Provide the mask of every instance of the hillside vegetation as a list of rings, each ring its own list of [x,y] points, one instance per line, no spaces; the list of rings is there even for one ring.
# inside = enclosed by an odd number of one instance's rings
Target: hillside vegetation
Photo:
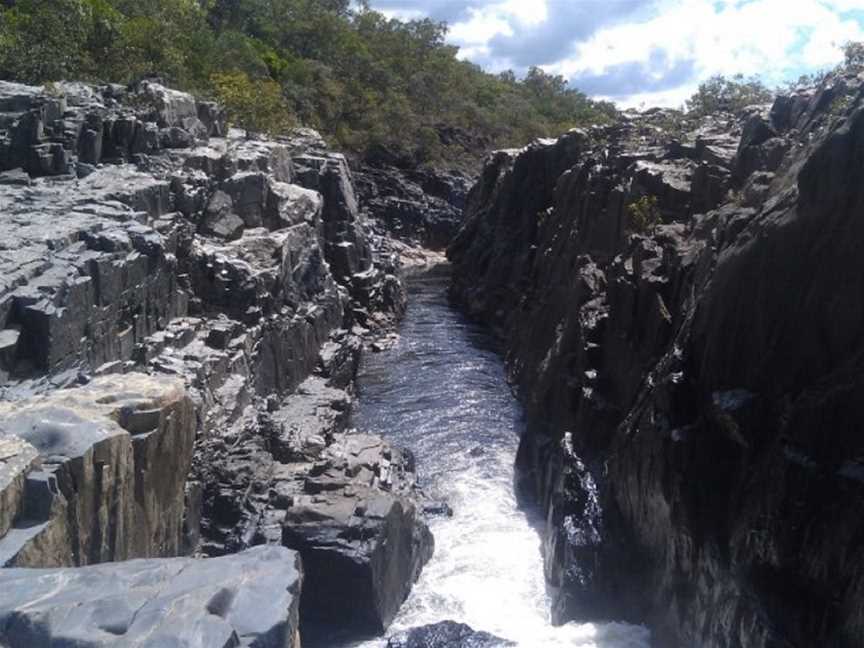
[[[224,100],[247,129],[272,132],[297,123],[320,129],[335,145],[395,164],[414,164],[427,161],[468,159],[494,147],[521,145],[535,137],[557,135],[572,126],[609,119],[616,112],[611,104],[593,101],[558,77],[534,68],[521,80],[512,73],[490,74],[457,57],[457,48],[445,43],[446,25],[426,19],[402,22],[363,7],[353,9],[350,0],[0,0],[0,78],[32,83],[69,79],[124,83],[155,75],[177,87]],[[260,97],[267,109],[252,110]]]

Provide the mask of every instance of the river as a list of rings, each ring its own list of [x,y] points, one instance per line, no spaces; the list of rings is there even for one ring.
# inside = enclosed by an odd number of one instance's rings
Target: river
[[[358,397],[353,414],[353,427],[380,435],[415,452],[419,479],[425,490],[448,501],[454,512],[453,517],[434,517],[429,524],[435,537],[435,553],[387,634],[412,627],[451,619],[514,641],[522,648],[648,648],[650,635],[645,628],[619,623],[550,625],[539,536],[527,513],[517,506],[513,485],[513,469],[524,414],[505,381],[503,362],[486,330],[468,321],[447,303],[445,272],[434,272],[409,279],[409,310],[402,325],[398,344],[385,352],[366,355],[358,377]],[[356,645],[377,648],[387,643],[380,639]]]

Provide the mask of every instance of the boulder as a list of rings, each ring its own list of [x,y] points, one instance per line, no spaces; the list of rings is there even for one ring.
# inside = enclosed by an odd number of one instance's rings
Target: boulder
[[[211,197],[207,205],[199,230],[202,234],[214,236],[228,240],[235,240],[241,236],[245,225],[244,221],[233,211],[233,202],[230,196],[221,190],[217,190]]]
[[[302,495],[295,498],[293,505],[286,511],[282,540],[284,545],[299,552],[310,575],[301,605],[301,612],[311,636],[342,630],[362,636],[382,633],[392,621],[432,552],[432,538],[413,502],[406,498],[382,492],[350,478],[349,470],[381,471],[382,463],[370,463],[371,459],[354,468],[329,469],[321,475],[308,478]],[[348,443],[369,442],[361,438],[351,439]]]
[[[304,223],[316,226],[320,221],[323,203],[321,196],[315,191],[303,188],[297,185],[277,182],[271,184],[268,200],[268,212],[267,221],[271,229],[278,229]]]

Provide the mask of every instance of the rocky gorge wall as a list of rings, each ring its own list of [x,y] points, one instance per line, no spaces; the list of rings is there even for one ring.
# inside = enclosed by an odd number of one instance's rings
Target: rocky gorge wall
[[[839,72],[823,82],[743,113],[681,122],[667,112],[627,113],[615,124],[570,132],[560,138],[493,154],[468,199],[465,223],[447,252],[454,265],[452,296],[468,313],[487,323],[504,342],[511,381],[527,408],[529,425],[521,444],[518,469],[521,494],[540,503],[546,518],[544,548],[547,580],[554,591],[553,619],[625,619],[650,623],[658,646],[715,648],[854,647],[864,639],[861,599],[864,586],[862,444],[861,434],[864,365],[861,255],[864,172],[864,78]]]
[[[0,500],[0,564],[0,594],[0,643],[13,647],[68,641],[82,646],[146,645],[158,635],[174,645],[251,646],[295,646],[318,626],[360,635],[381,632],[389,624],[433,550],[409,453],[347,428],[355,373],[363,346],[397,322],[405,306],[397,253],[387,240],[371,232],[359,207],[348,162],[308,129],[279,140],[254,139],[227,128],[221,108],[147,80],[129,88],[63,83],[47,89],[0,82]],[[44,615],[28,604],[53,582],[76,583],[51,610],[68,604],[80,616]],[[113,603],[86,593],[86,583],[110,582],[113,577],[129,585],[130,599]],[[141,611],[161,609],[170,593],[187,623],[140,619]],[[272,577],[245,579],[244,570]],[[146,558],[114,566],[84,566]]]

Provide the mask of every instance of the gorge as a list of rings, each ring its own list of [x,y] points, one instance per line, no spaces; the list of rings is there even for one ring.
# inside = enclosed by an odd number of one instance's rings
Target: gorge
[[[864,74],[841,69],[819,82],[742,111],[683,117],[664,110],[621,113],[614,121],[490,154],[475,182],[463,172],[363,164],[334,151],[311,129],[269,140],[229,128],[222,107],[150,79],[126,86],[63,82],[47,87],[0,83],[0,646],[430,647],[769,648],[858,648],[864,640],[864,485],[861,224],[864,195]]]

